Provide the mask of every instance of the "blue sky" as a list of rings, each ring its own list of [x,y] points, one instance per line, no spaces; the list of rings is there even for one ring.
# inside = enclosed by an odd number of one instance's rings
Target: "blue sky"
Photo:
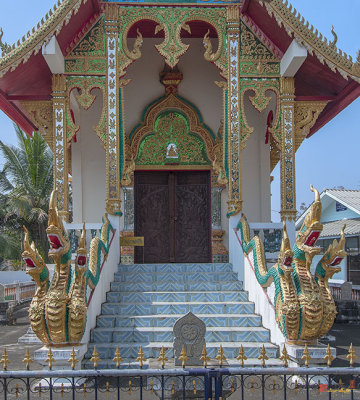
[[[309,189],[310,182],[320,190],[340,186],[350,189],[360,189],[359,158],[360,132],[360,99],[358,99],[309,139],[305,141],[296,154],[296,182],[297,202],[299,206],[303,201],[307,204],[312,201],[313,196]],[[298,11],[325,36],[332,39],[330,31],[333,24],[338,37],[338,47],[356,59],[356,53],[360,46],[360,25],[359,21],[360,11],[360,0],[345,0],[341,3],[337,0],[292,0],[291,2]],[[0,25],[4,32],[3,40],[11,44],[19,39],[38,22],[53,5],[56,0],[18,0],[16,1],[2,1],[0,19]],[[15,136],[11,121],[0,111],[0,139],[6,143],[15,143]],[[280,208],[279,168],[274,169],[274,181],[272,185],[272,207],[274,220],[279,220],[278,212]]]

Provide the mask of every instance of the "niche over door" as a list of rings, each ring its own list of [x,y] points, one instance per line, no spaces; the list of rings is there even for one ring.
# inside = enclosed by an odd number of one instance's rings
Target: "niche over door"
[[[135,207],[135,236],[144,236],[145,248],[135,248],[135,262],[141,263],[143,259],[142,251],[144,250],[144,262],[149,263],[182,262],[192,263],[197,262],[211,262],[211,206],[210,175],[209,171],[176,171],[150,172],[136,171],[135,176],[135,189],[134,193]]]

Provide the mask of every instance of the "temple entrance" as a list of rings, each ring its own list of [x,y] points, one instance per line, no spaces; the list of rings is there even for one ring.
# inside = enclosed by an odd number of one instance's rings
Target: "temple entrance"
[[[135,207],[134,212],[135,236],[144,236],[145,248],[135,248],[135,263],[143,263],[143,258],[142,250],[144,250],[144,263],[153,263],[182,262],[186,263],[211,262],[211,202],[210,171],[167,171],[155,172],[136,171],[134,178],[134,195]]]

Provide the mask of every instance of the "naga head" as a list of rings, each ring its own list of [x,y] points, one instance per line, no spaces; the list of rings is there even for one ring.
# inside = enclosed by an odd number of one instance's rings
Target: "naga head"
[[[75,269],[77,274],[81,274],[82,275],[84,274],[87,267],[87,257],[88,253],[86,248],[85,229],[85,223],[83,223],[83,227],[81,235],[79,242],[79,245],[77,250],[77,254],[75,260]]]
[[[286,269],[291,267],[293,256],[293,252],[290,245],[290,241],[288,235],[285,221],[283,221],[283,236],[281,244],[281,246],[278,258],[278,264],[286,268]]]
[[[323,227],[320,221],[321,215],[321,211],[322,207],[319,193],[317,189],[310,185],[310,189],[314,192],[315,196],[314,204],[313,202],[308,213],[306,216],[301,228],[296,239],[297,246],[306,246],[310,248],[314,247],[322,231]]]
[[[345,229],[346,225],[344,225],[341,231],[339,242],[335,239],[325,252],[322,259],[322,264],[325,268],[327,276],[330,278],[336,273],[341,271],[341,267],[338,266],[347,254],[345,250]]]
[[[44,269],[47,269],[46,265],[43,259],[36,248],[34,241],[30,246],[29,237],[29,233],[25,226],[24,228],[25,233],[24,242],[24,250],[22,254],[22,258],[26,265],[26,273],[30,275],[32,278],[36,279],[42,273]]]
[[[50,245],[50,249],[48,255],[53,258],[57,258],[62,256],[68,252],[70,247],[70,242],[67,233],[64,228],[62,220],[58,213],[56,203],[56,191],[54,190],[51,194],[50,198],[48,218],[48,227],[46,230],[47,235]]]

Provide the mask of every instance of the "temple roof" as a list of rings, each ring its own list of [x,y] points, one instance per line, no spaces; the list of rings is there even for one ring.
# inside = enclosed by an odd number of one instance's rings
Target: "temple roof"
[[[295,77],[296,100],[328,100],[329,102],[308,135],[309,137],[360,95],[360,65],[336,47],[336,37],[332,42],[324,37],[307,22],[287,1],[275,0],[271,1],[257,0],[222,1],[204,0],[173,1],[161,0],[148,2],[127,0],[115,2],[135,6],[149,6],[153,5],[170,6],[186,2],[186,6],[207,7],[223,7],[230,4],[240,6],[242,19],[263,42],[277,51],[280,57],[285,53],[293,39],[304,46],[310,53]],[[0,58],[0,108],[29,133],[36,128],[27,116],[21,105],[20,100],[48,100],[51,95],[51,73],[40,50],[55,34],[62,52],[66,56],[95,23],[105,4],[112,1],[86,0],[59,0],[57,5],[43,17],[37,27],[25,35]]]

